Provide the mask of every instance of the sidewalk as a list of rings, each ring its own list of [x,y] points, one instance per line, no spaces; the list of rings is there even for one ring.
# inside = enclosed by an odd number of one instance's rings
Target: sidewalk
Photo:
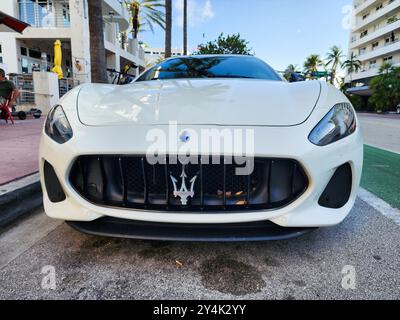
[[[5,121],[0,120],[0,152],[1,156],[0,167],[0,186],[38,171],[38,157],[40,136],[45,119],[45,116],[40,119],[28,119],[24,121],[16,120],[14,126],[5,124]]]
[[[382,149],[397,153],[400,153],[400,115],[395,114],[390,115],[386,114],[359,114],[359,119],[361,123],[361,128],[363,132],[365,144],[373,146]]]

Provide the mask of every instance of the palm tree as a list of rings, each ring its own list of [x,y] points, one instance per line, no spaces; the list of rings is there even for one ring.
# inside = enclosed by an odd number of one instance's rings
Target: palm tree
[[[165,0],[165,17],[166,15],[165,22],[165,58],[167,58],[171,57],[171,53],[172,31],[172,0]]]
[[[89,23],[90,43],[90,54],[91,74],[91,78],[92,82],[97,83],[107,83],[108,79],[106,69],[106,54],[104,42],[103,21],[102,2],[97,0],[88,0],[88,11],[90,19]]]
[[[187,0],[182,0],[184,1],[183,6],[183,54],[186,55],[187,55],[188,51],[188,36],[187,23],[188,13]]]
[[[131,24],[132,32],[134,39],[137,39],[139,32],[144,31],[147,26],[154,34],[154,25],[158,25],[165,30],[165,13],[160,9],[166,7],[162,0],[125,0],[125,4],[126,4],[131,16]]]
[[[352,76],[354,72],[358,72],[361,68],[362,67],[362,63],[361,61],[357,59],[357,57],[354,52],[352,52],[350,58],[342,63],[342,68],[346,68],[348,73],[349,73],[350,79],[350,86],[352,86]]]
[[[343,52],[340,47],[336,46],[333,46],[328,53],[326,59],[326,67],[330,67],[331,78],[330,81],[333,85],[336,78],[336,76],[338,67],[341,67],[342,63],[341,59],[343,58]]]
[[[289,81],[292,76],[293,73],[295,73],[299,72],[297,65],[290,64],[285,70],[284,73],[284,78]]]
[[[304,69],[306,76],[307,74],[309,78],[314,79],[315,79],[314,75],[313,74],[318,71],[318,67],[323,66],[323,63],[319,55],[315,54],[313,54],[308,57],[307,57],[305,62],[304,65]]]
[[[393,69],[394,69],[392,64],[390,63],[385,63],[380,67],[379,72],[380,74],[387,75],[393,71]]]

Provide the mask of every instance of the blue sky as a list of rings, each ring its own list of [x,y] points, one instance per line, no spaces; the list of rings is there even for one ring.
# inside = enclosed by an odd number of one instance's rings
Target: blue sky
[[[302,67],[305,59],[310,53],[316,53],[324,57],[329,48],[333,45],[339,45],[347,53],[349,30],[343,24],[348,16],[348,7],[352,1],[348,0],[189,0],[189,50],[193,50],[202,42],[215,39],[222,31],[226,34],[239,33],[248,40],[256,55],[266,61],[276,69],[281,70],[291,63]],[[182,0],[173,0],[173,47],[182,48]],[[154,35],[150,32],[145,32],[140,35],[141,39],[147,44],[154,47],[164,47],[164,32],[160,29],[155,29]]]

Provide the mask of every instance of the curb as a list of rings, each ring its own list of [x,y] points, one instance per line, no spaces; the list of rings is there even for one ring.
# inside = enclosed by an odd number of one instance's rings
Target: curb
[[[40,208],[42,205],[42,192],[38,173],[37,173],[15,181],[14,181],[6,185],[0,186],[0,227],[4,227],[15,221],[17,219],[24,215],[29,213],[36,209]]]
[[[360,188],[358,195],[358,197],[362,200],[367,203],[380,213],[388,218],[400,226],[400,210],[391,206],[391,205],[387,203],[372,193],[366,190],[367,189]]]

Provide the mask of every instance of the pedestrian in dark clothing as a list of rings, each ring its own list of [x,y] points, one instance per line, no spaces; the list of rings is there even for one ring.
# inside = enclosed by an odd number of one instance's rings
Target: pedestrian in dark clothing
[[[5,75],[5,71],[2,69],[0,69],[0,105],[4,104],[8,99],[8,106],[11,110],[20,93],[18,89],[15,86],[13,82],[6,79]]]

